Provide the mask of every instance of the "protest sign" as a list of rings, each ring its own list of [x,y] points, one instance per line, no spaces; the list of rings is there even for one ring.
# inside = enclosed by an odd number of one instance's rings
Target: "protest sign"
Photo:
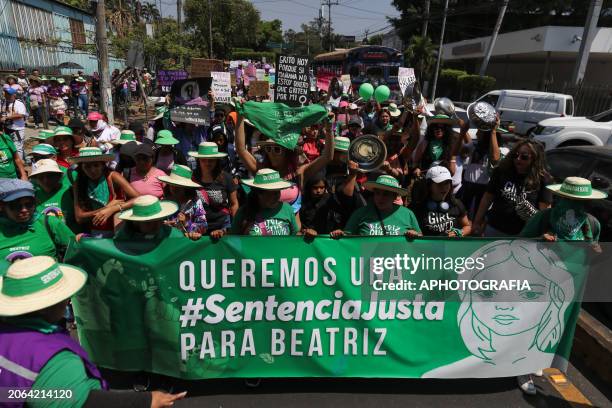
[[[157,84],[162,92],[170,92],[171,87],[174,82],[180,80],[187,79],[189,75],[186,71],[182,70],[157,70]]]
[[[171,87],[171,93],[176,98],[177,102],[182,103],[198,98],[205,98],[211,86],[212,78],[192,78],[182,80],[174,81]]]
[[[317,89],[323,90],[327,92],[329,88],[330,84],[335,77],[335,73],[327,71],[321,70],[320,69],[317,73],[316,78],[316,83]]]
[[[229,72],[211,72],[212,79],[212,83],[211,88],[214,94],[215,101],[221,103],[229,103],[231,99],[232,94],[231,83],[231,76]]]
[[[265,79],[266,73],[264,69],[256,69],[256,80],[260,81],[264,81]]]
[[[309,61],[308,57],[304,57],[287,55],[279,55],[277,59],[277,67],[275,87],[275,102],[285,103],[290,106],[302,106],[307,102],[310,86],[308,73],[309,71]]]
[[[198,125],[202,125],[206,126],[210,124],[210,114],[208,106],[194,105],[181,105],[171,109],[171,113],[170,117],[173,122],[188,123]]]
[[[404,97],[412,94],[412,88],[416,81],[415,73],[413,68],[399,67],[398,72],[398,80],[401,92]]]
[[[352,91],[352,86],[351,77],[349,74],[345,74],[341,76],[341,81],[343,88],[343,92],[349,95]]]
[[[191,63],[191,77],[210,77],[213,71],[219,72],[223,71],[223,61],[214,59],[192,58]]]
[[[579,306],[581,287],[586,275],[563,243],[545,244],[537,241],[472,239],[468,240],[425,238],[409,242],[402,236],[356,237],[337,241],[323,236],[306,243],[302,237],[249,237],[227,236],[213,243],[207,236],[195,243],[183,237],[167,238],[158,243],[121,239],[84,239],[70,246],[65,262],[82,268],[90,275],[84,287],[72,300],[77,319],[80,342],[96,365],[117,370],[151,372],[183,379],[246,377],[344,377],[443,378],[503,377],[527,374],[552,365],[555,355],[568,359]],[[273,218],[264,222],[267,232],[283,227]]]
[[[248,95],[252,97],[255,97],[260,96],[264,97],[268,96],[269,88],[269,82],[267,81],[252,80],[249,84],[249,90]]]

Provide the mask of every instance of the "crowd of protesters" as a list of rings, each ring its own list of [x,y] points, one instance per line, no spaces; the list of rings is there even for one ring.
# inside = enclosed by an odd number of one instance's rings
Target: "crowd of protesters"
[[[404,100],[381,104],[344,94],[335,101],[324,90],[312,98],[329,110],[326,120],[303,128],[296,149],[290,150],[267,136],[234,108],[241,100],[225,105],[217,104],[209,91],[210,126],[175,123],[163,111],[149,123],[132,122],[122,130],[110,124],[104,114],[88,110],[88,83],[79,74],[71,84],[33,74],[26,78],[21,69],[17,77],[10,77],[4,87],[8,113],[2,119],[5,130],[0,139],[0,260],[8,262],[16,280],[24,270],[16,260],[47,255],[46,263],[57,261],[71,240],[119,237],[153,243],[174,235],[197,241],[206,235],[219,240],[226,235],[254,235],[258,236],[303,235],[311,240],[322,234],[338,239],[348,235],[404,235],[409,239],[437,236],[459,239],[470,236],[542,238],[550,242],[559,239],[598,242],[601,224],[585,210],[587,201],[606,197],[591,187],[590,181],[571,176],[559,184],[553,184],[542,147],[528,138],[508,143],[498,121],[492,130],[478,130],[473,139],[468,133],[471,124],[454,120],[441,112],[428,112],[424,104],[412,110]],[[52,130],[40,130],[37,143],[27,157],[32,169],[27,172],[23,129],[27,111],[22,97],[27,94],[30,111],[41,105],[43,93],[52,111],[65,109],[68,103],[76,104],[86,116],[86,121],[75,119]],[[365,172],[348,156],[351,143],[365,133],[377,136],[386,146],[387,155],[377,171]],[[536,391],[531,377],[519,377],[520,388],[531,395]],[[92,389],[104,389],[104,382],[96,380]],[[96,379],[96,374],[89,371],[88,379]],[[156,398],[172,398],[159,394]]]

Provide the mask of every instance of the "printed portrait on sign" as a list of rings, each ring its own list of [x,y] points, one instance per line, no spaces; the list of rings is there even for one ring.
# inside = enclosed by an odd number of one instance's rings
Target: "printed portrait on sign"
[[[555,355],[555,351],[561,340],[566,328],[566,313],[574,300],[574,279],[558,256],[542,244],[534,241],[510,240],[499,240],[483,246],[471,256],[484,258],[485,268],[468,270],[459,278],[470,280],[501,280],[516,279],[528,282],[529,288],[505,291],[485,290],[460,292],[461,304],[458,310],[457,320],[463,341],[471,356],[448,365],[442,366],[425,373],[423,377],[436,378],[499,377],[530,373],[553,366],[564,369],[567,363],[563,358]]]

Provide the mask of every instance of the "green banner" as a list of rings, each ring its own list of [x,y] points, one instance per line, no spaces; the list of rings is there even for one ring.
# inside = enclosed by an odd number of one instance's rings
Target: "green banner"
[[[185,379],[240,377],[411,377],[453,378],[514,376],[553,366],[563,368],[569,355],[586,268],[584,251],[567,243],[554,244],[523,240],[445,239],[423,239],[408,241],[402,237],[359,237],[336,240],[321,236],[309,243],[300,237],[226,237],[214,243],[206,238],[196,242],[174,236],[153,244],[126,239],[106,240],[85,239],[70,247],[65,262],[83,267],[90,276],[84,289],[73,299],[81,343],[98,366],[127,371],[147,371]]]

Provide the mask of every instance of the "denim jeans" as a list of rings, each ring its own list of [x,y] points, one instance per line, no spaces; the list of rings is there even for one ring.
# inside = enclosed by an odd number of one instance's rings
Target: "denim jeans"
[[[88,95],[84,94],[79,94],[78,101],[79,108],[86,116],[88,113],[88,106],[89,102],[88,99]]]

